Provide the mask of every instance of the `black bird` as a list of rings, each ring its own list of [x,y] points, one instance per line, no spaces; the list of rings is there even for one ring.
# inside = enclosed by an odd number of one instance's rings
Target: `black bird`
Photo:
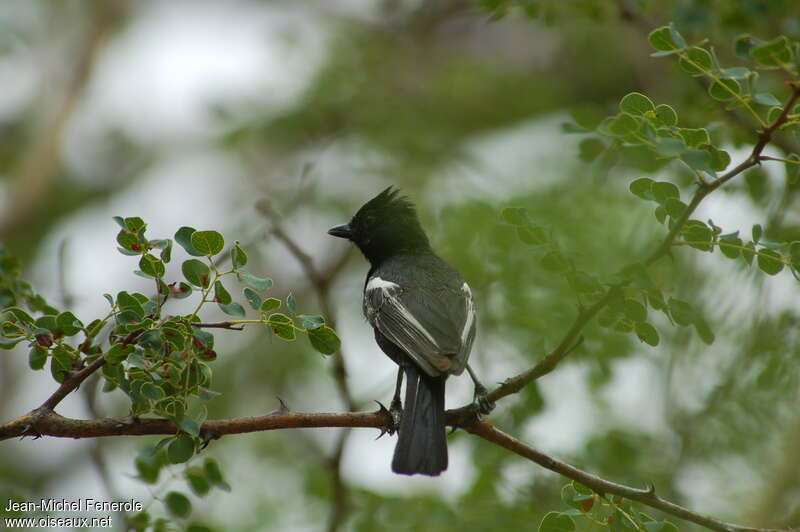
[[[391,409],[394,418],[400,415],[399,435],[392,464],[394,473],[438,475],[447,468],[448,460],[444,419],[445,405],[445,381],[450,374],[459,375],[466,368],[475,382],[475,392],[480,411],[487,413],[493,406],[486,399],[486,391],[467,364],[475,333],[476,320],[473,299],[469,286],[455,269],[434,253],[420,224],[413,204],[390,186],[362,206],[349,223],[329,229],[328,234],[351,240],[361,251],[370,264],[363,291],[363,313],[373,327],[377,344],[399,367],[396,387]],[[401,415],[400,392],[404,372],[406,377],[405,405]]]

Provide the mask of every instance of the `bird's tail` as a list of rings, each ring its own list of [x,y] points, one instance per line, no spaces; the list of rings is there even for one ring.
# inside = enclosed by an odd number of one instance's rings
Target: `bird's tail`
[[[406,391],[399,431],[399,435],[392,463],[392,471],[399,474],[421,474],[436,476],[446,469],[448,464],[447,444],[444,420],[445,407],[444,403],[445,377],[431,377],[421,372],[416,366],[410,365],[404,367],[406,378]]]

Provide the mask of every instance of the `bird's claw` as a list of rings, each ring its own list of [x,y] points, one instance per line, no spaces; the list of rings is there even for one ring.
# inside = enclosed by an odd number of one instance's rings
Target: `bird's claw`
[[[399,402],[393,401],[390,406],[390,409],[386,409],[384,405],[378,401],[374,401],[379,405],[379,413],[388,415],[391,419],[389,425],[380,428],[380,433],[376,439],[379,439],[387,433],[391,436],[397,432],[399,427],[399,421],[402,411]]]
[[[389,411],[392,418],[392,432],[398,432],[402,415],[402,404],[399,397],[395,397],[390,405]]]
[[[476,384],[473,405],[475,410],[478,415],[487,415],[492,412],[495,407],[495,403],[488,398],[488,391],[484,386]]]

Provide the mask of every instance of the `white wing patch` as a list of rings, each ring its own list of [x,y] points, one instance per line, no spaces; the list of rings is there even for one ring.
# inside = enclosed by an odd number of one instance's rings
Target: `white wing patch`
[[[474,322],[475,317],[474,302],[470,288],[466,282],[464,282],[461,288],[466,297],[466,320],[461,333],[461,338],[462,344],[466,344],[472,327]]]
[[[370,279],[366,286],[366,290],[369,291],[375,289],[382,289],[386,295],[388,289],[395,289],[400,287],[395,283],[381,279],[381,278],[376,276]]]
[[[406,326],[414,329],[423,335],[434,347],[438,348],[438,344],[431,334],[403,304],[401,300],[397,297],[397,290],[400,288],[398,284],[384,280],[377,276],[370,279],[366,286],[367,292],[378,289],[382,291],[383,295],[399,314],[402,320],[407,324]]]

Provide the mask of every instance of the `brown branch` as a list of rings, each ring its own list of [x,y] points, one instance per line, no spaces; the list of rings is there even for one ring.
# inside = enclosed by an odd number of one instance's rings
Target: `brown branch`
[[[723,522],[695,512],[657,496],[654,489],[638,489],[606,480],[551,457],[506,434],[490,424],[463,413],[463,408],[446,412],[446,424],[462,429],[517,454],[567,478],[580,482],[601,495],[608,493],[621,496],[716,531],[733,532],[778,532],[774,529],[753,528]],[[168,419],[155,419],[107,418],[84,420],[66,418],[48,409],[40,408],[0,427],[0,440],[29,435],[77,438],[93,438],[115,436],[167,435],[179,433],[179,429]],[[210,437],[284,429],[337,427],[382,429],[391,425],[391,416],[384,409],[374,412],[316,413],[279,412],[256,417],[210,420],[202,424],[201,434]],[[333,509],[341,511],[338,499]]]
[[[226,321],[222,322],[205,323],[201,322],[189,322],[193,327],[204,328],[219,328],[224,329],[235,330],[239,331],[244,329],[244,326],[240,324],[239,325],[231,323],[230,321]]]
[[[659,497],[654,488],[640,489],[609,481],[551,457],[516,439],[486,422],[481,421],[464,427],[469,432],[519,455],[549,470],[581,483],[601,495],[609,493],[636,501],[669,514],[705,527],[711,530],[723,532],[779,532],[778,529],[756,528],[727,523],[693,511]]]

